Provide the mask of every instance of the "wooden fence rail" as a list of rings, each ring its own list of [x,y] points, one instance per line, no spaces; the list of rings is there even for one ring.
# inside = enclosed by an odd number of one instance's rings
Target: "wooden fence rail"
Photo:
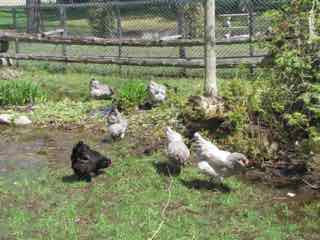
[[[107,46],[120,46],[143,47],[186,47],[203,46],[205,42],[201,39],[192,39],[194,40],[187,39],[165,40],[156,40],[134,39],[109,39],[93,37],[85,37],[63,36],[65,37],[57,36],[47,36],[44,34],[33,35],[29,34],[20,33],[4,32],[0,32],[0,40],[9,41],[31,42],[34,43],[60,44],[71,45],[84,45]],[[216,41],[216,45],[223,45],[246,44],[255,43],[259,40],[255,39],[251,39],[247,39],[239,40],[230,40]]]
[[[98,64],[108,64],[119,65],[138,66],[161,67],[174,67],[197,68],[204,68],[205,64],[203,59],[190,59],[192,60],[184,59],[154,59],[150,58],[146,59],[140,58],[130,58],[108,57],[103,56],[99,57],[85,56],[63,56],[45,55],[23,54],[19,53],[14,55],[8,54],[0,54],[0,58],[9,58],[17,60],[25,60],[48,61],[70,63]],[[264,57],[241,57],[237,58],[231,58],[217,59],[217,68],[231,68],[236,66],[240,64],[243,65],[258,65],[264,61]]]

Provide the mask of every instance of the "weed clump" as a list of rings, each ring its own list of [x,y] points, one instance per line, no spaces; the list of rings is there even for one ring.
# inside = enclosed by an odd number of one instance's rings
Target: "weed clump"
[[[38,84],[31,81],[26,80],[20,81],[15,80],[13,81],[0,81],[0,106],[11,105],[23,105],[31,103],[42,102],[46,100],[47,98],[46,93],[42,90]]]
[[[118,90],[118,96],[116,100],[117,106],[118,104],[119,109],[128,111],[142,104],[146,98],[147,98],[148,94],[147,88],[143,82],[139,82],[135,81],[136,82],[128,82],[124,85]]]

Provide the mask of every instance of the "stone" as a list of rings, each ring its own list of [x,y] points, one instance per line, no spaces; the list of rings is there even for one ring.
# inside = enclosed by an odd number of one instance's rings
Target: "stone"
[[[32,123],[32,122],[28,117],[24,116],[21,116],[15,119],[14,120],[14,124],[17,125],[28,125]]]
[[[11,124],[11,123],[13,119],[13,115],[7,114],[0,114],[0,124]]]

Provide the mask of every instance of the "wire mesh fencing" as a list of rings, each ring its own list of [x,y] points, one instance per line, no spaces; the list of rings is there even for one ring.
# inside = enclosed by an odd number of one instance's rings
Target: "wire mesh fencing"
[[[0,4],[0,30],[35,33],[40,33],[62,29],[63,31],[56,33],[61,36],[98,37],[113,39],[136,39],[155,40],[182,39],[203,39],[205,34],[205,0],[151,0],[147,1],[139,0],[109,1],[87,0],[3,0]],[[229,41],[254,38],[258,35],[267,31],[270,25],[265,13],[270,10],[279,8],[289,1],[259,0],[216,0],[216,41]],[[204,53],[203,46],[191,47],[139,47],[117,46],[80,46],[70,45],[66,46],[46,44],[18,42],[19,46],[11,44],[10,50],[21,53],[38,54],[48,54],[57,55],[131,58],[152,59],[204,59]],[[217,45],[217,58],[235,58],[260,56],[266,54],[263,50],[250,44],[234,45]],[[121,71],[126,72],[142,74],[146,73],[150,74],[173,75],[182,73],[190,73],[203,74],[202,70],[191,71],[179,68],[157,67],[135,67],[121,66]],[[93,68],[101,68],[108,72],[119,71],[119,66],[104,65],[102,66],[89,66]]]

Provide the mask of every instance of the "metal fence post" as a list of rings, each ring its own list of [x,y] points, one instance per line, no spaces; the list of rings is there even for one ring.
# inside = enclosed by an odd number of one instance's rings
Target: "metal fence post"
[[[217,81],[216,74],[216,54],[215,23],[215,0],[206,0],[205,11],[205,39],[205,78],[204,91],[204,95],[208,97],[214,97],[218,95]]]
[[[59,10],[60,14],[60,25],[63,30],[64,30],[62,34],[62,36],[67,36],[66,19],[67,19],[66,8],[64,6],[60,6]],[[62,55],[65,56],[67,55],[67,49],[66,45],[63,44],[62,47]]]
[[[183,37],[181,38],[185,38],[186,36],[186,31],[185,26],[186,28],[185,21],[184,10],[182,6],[178,5],[176,6],[177,12],[177,33]],[[179,46],[179,58],[181,59],[185,59],[186,57],[186,51],[185,47],[181,46],[180,48]],[[186,68],[183,68],[181,72],[182,75],[185,76],[186,76]]]
[[[117,3],[116,8],[117,24],[117,36],[120,41],[122,38],[122,31],[121,18],[121,14],[119,5]],[[123,46],[119,45],[118,50],[118,57],[121,58],[122,54],[122,47]],[[119,71],[120,75],[122,71],[122,67],[120,64],[119,66]]]
[[[16,30],[17,26],[17,19],[16,12],[16,8],[12,8],[12,29]]]
[[[251,1],[248,7],[248,16],[249,34],[249,39],[250,43],[249,48],[249,53],[250,57],[253,57],[254,55],[254,45],[253,47],[252,42],[254,35],[254,21],[253,6],[252,1]],[[253,66],[250,66],[250,72],[253,73]]]

